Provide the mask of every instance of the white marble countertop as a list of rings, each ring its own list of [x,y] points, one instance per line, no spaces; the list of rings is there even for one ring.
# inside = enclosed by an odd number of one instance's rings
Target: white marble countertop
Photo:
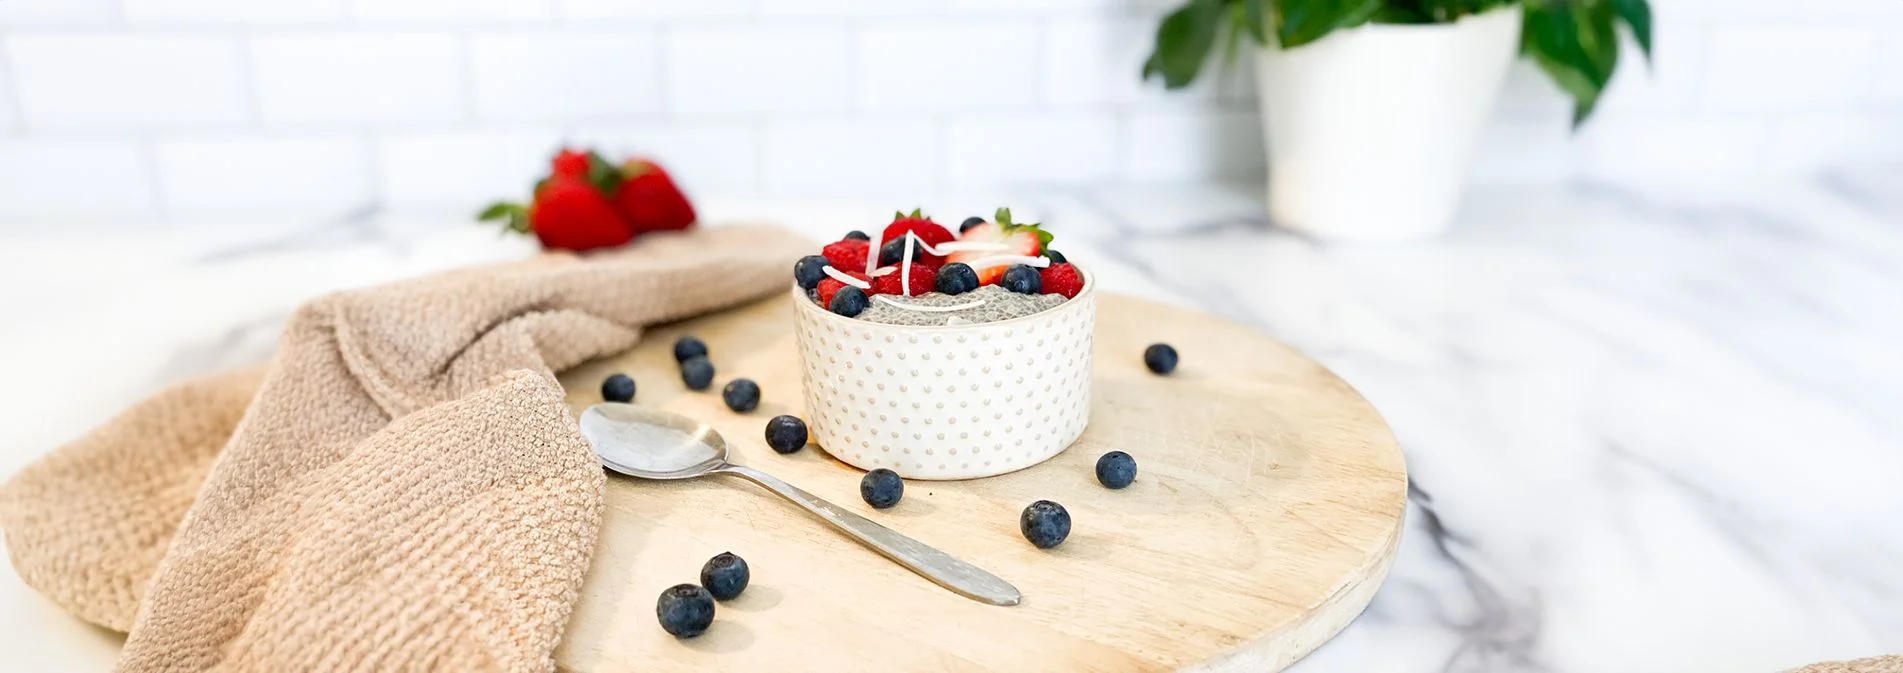
[[[1777,183],[1694,187],[1582,185],[1473,191],[1454,231],[1437,241],[1376,248],[1319,244],[1267,228],[1249,190],[1221,187],[1041,190],[1013,197],[1017,212],[1052,224],[1060,251],[1093,264],[1106,288],[1197,306],[1258,326],[1332,367],[1382,411],[1406,449],[1415,491],[1402,553],[1374,604],[1339,637],[1292,670],[1321,671],[1768,671],[1821,660],[1903,651],[1903,403],[1903,166]],[[0,473],[7,474],[166,382],[267,356],[279,321],[299,300],[326,291],[530,252],[530,243],[499,238],[452,215],[372,213],[339,221],[242,220],[189,228],[158,223],[129,232],[0,234],[0,409]],[[70,618],[26,588],[10,570],[0,571],[0,646],[10,670],[105,670],[120,638]],[[706,204],[707,219],[770,218],[820,236],[877,221],[893,203]],[[931,213],[987,212],[994,199],[927,201]]]

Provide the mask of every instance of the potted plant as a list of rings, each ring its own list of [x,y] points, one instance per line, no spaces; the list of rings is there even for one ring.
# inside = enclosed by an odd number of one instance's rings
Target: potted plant
[[[1269,161],[1269,215],[1279,225],[1328,239],[1399,240],[1435,234],[1450,225],[1474,146],[1515,50],[1534,61],[1574,101],[1573,126],[1586,121],[1617,67],[1619,46],[1616,23],[1626,24],[1649,59],[1651,17],[1647,0],[1190,0],[1161,21],[1153,51],[1143,67],[1143,78],[1160,77],[1171,90],[1190,85],[1221,42],[1232,59],[1243,40],[1255,42],[1261,113]]]

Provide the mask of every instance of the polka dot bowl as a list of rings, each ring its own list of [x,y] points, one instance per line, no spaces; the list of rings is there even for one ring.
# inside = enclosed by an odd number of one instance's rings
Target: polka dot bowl
[[[909,479],[946,480],[994,476],[1029,467],[1057,455],[1077,439],[1088,423],[1095,306],[1093,276],[1084,270],[1085,286],[1077,296],[1052,309],[1005,321],[967,325],[916,327],[866,322],[833,314],[809,299],[803,289],[793,286],[797,342],[801,356],[808,423],[817,443],[832,456],[862,469],[888,468]]]

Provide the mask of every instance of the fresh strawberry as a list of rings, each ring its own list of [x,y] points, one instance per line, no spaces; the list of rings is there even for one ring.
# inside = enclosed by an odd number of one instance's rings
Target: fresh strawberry
[[[894,219],[882,232],[880,243],[898,239],[908,232],[914,233],[926,243],[933,246],[954,240],[955,236],[947,229],[922,214],[921,210],[916,209],[909,214],[896,211]],[[921,253],[920,258],[927,259],[934,265],[943,263],[944,257]]]
[[[847,285],[829,275],[820,281],[816,288],[819,304],[823,307],[829,307],[834,294]],[[862,280],[867,280],[866,276],[857,272],[840,269],[850,276]]]
[[[588,174],[590,163],[590,153],[569,148],[564,148],[551,160],[551,175],[578,178],[585,178]]]
[[[828,245],[823,248],[822,253],[832,267],[847,271],[862,270],[866,268],[870,245],[867,240],[848,238]]]
[[[1017,224],[1012,222],[1009,209],[1001,208],[995,214],[994,221],[976,225],[964,231],[958,240],[965,241],[1000,243],[1007,247],[1001,250],[966,251],[954,253],[947,258],[947,262],[959,262],[970,264],[987,257],[1006,255],[1033,257],[1039,255],[1052,239],[1052,235],[1035,224]],[[995,284],[1009,265],[984,268],[980,265],[975,265],[981,285]]]
[[[1073,265],[1067,263],[1051,264],[1040,271],[1042,294],[1058,294],[1068,298],[1074,298],[1083,288],[1084,284],[1082,276]]]
[[[485,210],[479,217],[484,220],[508,219],[508,230],[537,236],[544,248],[578,251],[623,245],[633,239],[633,232],[624,225],[608,200],[594,187],[580,179],[558,175],[547,180],[539,187],[531,204],[525,208],[516,204],[498,203]]]
[[[612,191],[615,208],[636,233],[642,232],[686,229],[692,226],[697,218],[694,208],[665,170],[653,162],[645,159],[627,161],[619,171],[620,181]]]
[[[937,266],[922,263],[899,266],[901,270],[909,269],[909,275],[902,277],[902,271],[897,271],[873,278],[870,293],[909,296],[918,295],[933,291],[935,287]],[[905,292],[905,277],[909,277],[910,293]]]

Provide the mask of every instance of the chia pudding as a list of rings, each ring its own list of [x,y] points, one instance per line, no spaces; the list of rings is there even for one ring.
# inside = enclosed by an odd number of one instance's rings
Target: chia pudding
[[[1054,308],[1068,300],[1059,294],[1019,294],[991,284],[957,296],[934,292],[911,297],[878,295],[857,318],[874,323],[914,326],[933,326],[986,323],[1012,319]],[[978,306],[943,312],[909,310],[893,305],[887,301],[923,307],[959,306],[981,302]]]

